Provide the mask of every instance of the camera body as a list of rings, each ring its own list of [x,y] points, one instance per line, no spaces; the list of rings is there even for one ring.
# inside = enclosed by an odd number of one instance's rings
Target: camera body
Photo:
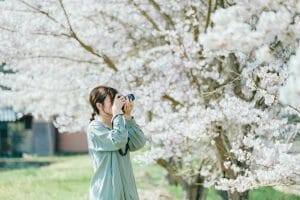
[[[130,93],[131,94],[128,94],[124,97],[127,99],[131,102],[135,100],[135,98],[134,94]]]
[[[124,97],[127,99],[131,102],[135,100],[135,98],[134,94],[130,93],[131,94],[128,94]],[[122,110],[124,113],[124,107],[123,105]]]

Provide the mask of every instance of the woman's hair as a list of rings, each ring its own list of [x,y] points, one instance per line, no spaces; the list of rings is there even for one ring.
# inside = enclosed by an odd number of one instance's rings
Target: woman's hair
[[[113,103],[113,99],[114,101],[115,95],[119,92],[115,89],[107,86],[101,85],[99,85],[91,90],[89,98],[89,101],[93,109],[93,113],[91,115],[90,122],[94,120],[95,119],[95,115],[97,114],[99,115],[100,113],[98,109],[97,108],[96,103],[100,103],[100,104],[104,105],[104,101],[107,95],[108,97],[109,95],[112,105]]]

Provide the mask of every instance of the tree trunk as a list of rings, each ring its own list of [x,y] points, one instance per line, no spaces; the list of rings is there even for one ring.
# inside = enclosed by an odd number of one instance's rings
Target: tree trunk
[[[183,199],[186,200],[204,200],[206,199],[207,189],[205,188],[201,185],[192,185],[186,184],[182,187],[183,189],[184,196]]]
[[[248,191],[247,191],[240,193],[237,192],[233,193],[229,193],[228,191],[229,200],[248,200]]]
[[[237,177],[236,176],[231,168],[225,168],[223,164],[227,160],[231,161],[232,163],[236,163],[236,160],[233,159],[230,154],[231,146],[227,137],[223,132],[222,127],[219,122],[213,122],[212,125],[215,132],[219,135],[214,139],[216,144],[217,155],[220,162],[220,167],[222,171],[223,175],[223,177],[230,179],[234,179]],[[229,200],[247,200],[248,198],[248,191],[240,193],[236,192],[232,193],[228,191],[227,190]]]
[[[218,190],[216,191],[218,195],[223,199],[221,200],[229,200],[228,193],[227,191],[222,190]]]
[[[180,176],[178,175],[177,174],[171,166],[171,160],[167,161],[162,159],[158,159],[156,164],[158,164],[167,170],[168,174],[167,174],[166,178],[169,184],[174,185],[179,185],[182,187],[184,194],[184,199],[187,200],[205,200],[206,198],[207,190],[203,185],[204,179],[205,178],[200,175],[200,173],[189,183]]]

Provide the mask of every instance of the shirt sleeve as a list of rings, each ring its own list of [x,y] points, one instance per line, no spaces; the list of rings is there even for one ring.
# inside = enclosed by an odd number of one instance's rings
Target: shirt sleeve
[[[146,138],[141,128],[136,122],[133,116],[132,117],[131,119],[127,119],[125,118],[126,125],[128,132],[129,137],[130,139],[128,145],[129,143],[129,151],[135,151],[140,149],[144,146],[146,142]]]
[[[92,128],[92,136],[91,140],[93,149],[97,151],[115,151],[125,146],[128,140],[128,132],[125,126],[125,122],[124,119],[121,114],[117,114],[119,115],[115,115],[112,119],[112,123],[113,125],[111,130],[101,126],[97,126]]]

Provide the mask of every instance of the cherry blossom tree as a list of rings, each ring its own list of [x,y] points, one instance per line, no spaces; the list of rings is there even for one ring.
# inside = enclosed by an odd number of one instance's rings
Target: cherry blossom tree
[[[300,29],[300,0],[259,0],[251,1],[245,0],[233,1],[213,0],[201,1],[109,0],[87,0],[83,1],[59,0],[42,1],[34,0],[13,0],[0,2],[0,59],[5,65],[0,75],[0,105],[11,105],[17,110],[32,113],[36,118],[52,119],[60,131],[86,129],[91,111],[88,101],[89,90],[99,84],[106,84],[116,88],[124,93],[133,92],[137,98],[134,112],[148,137],[148,150],[141,156],[135,158],[142,163],[156,163],[165,168],[171,181],[184,189],[186,199],[200,199],[205,193],[205,188],[211,187],[228,192],[227,197],[231,199],[246,199],[249,190],[260,187],[295,183],[299,178],[299,162],[296,155],[289,152],[294,137],[298,134],[299,125],[289,117],[298,114],[294,104],[288,103],[283,106],[279,100],[279,88],[283,87],[289,77],[289,69],[297,73],[299,58],[295,54],[299,45]],[[288,80],[286,87],[294,91],[297,86]]]
[[[293,55],[289,61],[288,66],[289,64],[289,73],[290,75],[286,83],[280,90],[280,94],[279,98],[283,103],[291,106],[299,112],[300,106],[299,102],[300,92],[299,84],[300,70],[300,47],[298,47],[298,48],[295,55]]]

